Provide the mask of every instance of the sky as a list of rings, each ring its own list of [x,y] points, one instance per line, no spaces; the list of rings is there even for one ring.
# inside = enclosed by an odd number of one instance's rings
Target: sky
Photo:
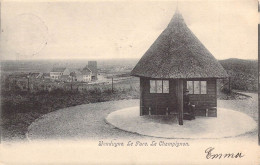
[[[88,59],[141,58],[142,56],[165,28],[174,14],[177,6],[179,10],[182,14],[187,25],[212,54],[218,59],[238,58],[243,59],[257,59],[257,35],[258,37],[257,28],[258,19],[257,8],[257,1],[253,0],[219,1],[172,1],[85,1],[25,2],[2,2],[1,7],[1,45],[0,54],[2,60],[26,60],[30,59],[34,60],[43,59]]]

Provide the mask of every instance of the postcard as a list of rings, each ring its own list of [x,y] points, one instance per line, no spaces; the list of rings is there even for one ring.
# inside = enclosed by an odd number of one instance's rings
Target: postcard
[[[1,1],[1,135],[0,164],[107,164],[260,164],[259,144],[258,77],[258,32],[257,25],[259,21],[257,9],[258,5],[256,0],[198,1],[90,1],[84,0],[72,1],[64,0],[54,1],[43,0],[39,1]]]

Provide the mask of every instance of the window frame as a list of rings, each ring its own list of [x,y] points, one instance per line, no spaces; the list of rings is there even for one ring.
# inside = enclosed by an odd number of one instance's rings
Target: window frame
[[[208,83],[205,79],[205,81],[200,81],[200,93],[201,95],[205,95],[208,94]],[[202,89],[201,91],[202,87],[202,82],[205,82],[205,93],[202,93]]]
[[[200,94],[201,94],[201,81],[196,81],[198,80],[194,81],[193,82],[193,94],[197,95]],[[196,82],[196,83],[195,84],[195,82]],[[195,87],[196,87],[196,88],[195,89]]]
[[[149,82],[149,93],[152,94],[169,94],[170,92],[170,81],[166,79],[150,79]],[[154,91],[156,92],[151,92],[151,81],[154,81],[155,83],[154,88],[155,86],[155,90]],[[164,81],[168,81],[168,88],[167,92],[164,91]],[[161,85],[161,92],[159,92],[157,91],[158,87],[158,83],[156,82],[160,81]]]
[[[186,83],[186,89],[188,89],[188,82],[192,82],[192,91],[193,92],[189,91],[189,94],[194,95],[207,95],[208,93],[208,81],[206,80],[187,80]],[[199,93],[194,93],[195,91],[194,86],[195,88],[194,82],[197,81],[199,82]],[[201,91],[202,87],[201,85],[202,83],[200,82],[206,82],[206,87],[205,85],[206,90],[205,88],[205,93],[202,93],[202,89]]]

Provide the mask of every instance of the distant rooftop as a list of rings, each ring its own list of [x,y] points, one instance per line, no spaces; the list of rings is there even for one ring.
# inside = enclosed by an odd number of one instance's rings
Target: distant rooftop
[[[56,67],[58,68],[54,68],[50,71],[53,72],[65,72],[63,71],[67,68],[58,67],[60,68]]]
[[[83,75],[87,75],[91,74],[92,71],[86,66],[85,66],[81,72]]]

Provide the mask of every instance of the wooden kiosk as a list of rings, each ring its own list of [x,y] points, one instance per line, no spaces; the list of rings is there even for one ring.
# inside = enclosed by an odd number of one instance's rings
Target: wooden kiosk
[[[227,73],[218,61],[214,57],[204,46],[187,26],[181,14],[177,10],[167,27],[159,36],[156,40],[146,52],[134,68],[131,73],[132,76],[140,77],[140,115],[165,115],[178,114],[179,124],[183,126],[183,114],[187,112],[187,110],[183,108],[183,92],[189,89],[189,94],[190,102],[195,105],[195,115],[200,116],[217,117],[217,85],[216,80],[220,78],[224,78],[228,77]]]

